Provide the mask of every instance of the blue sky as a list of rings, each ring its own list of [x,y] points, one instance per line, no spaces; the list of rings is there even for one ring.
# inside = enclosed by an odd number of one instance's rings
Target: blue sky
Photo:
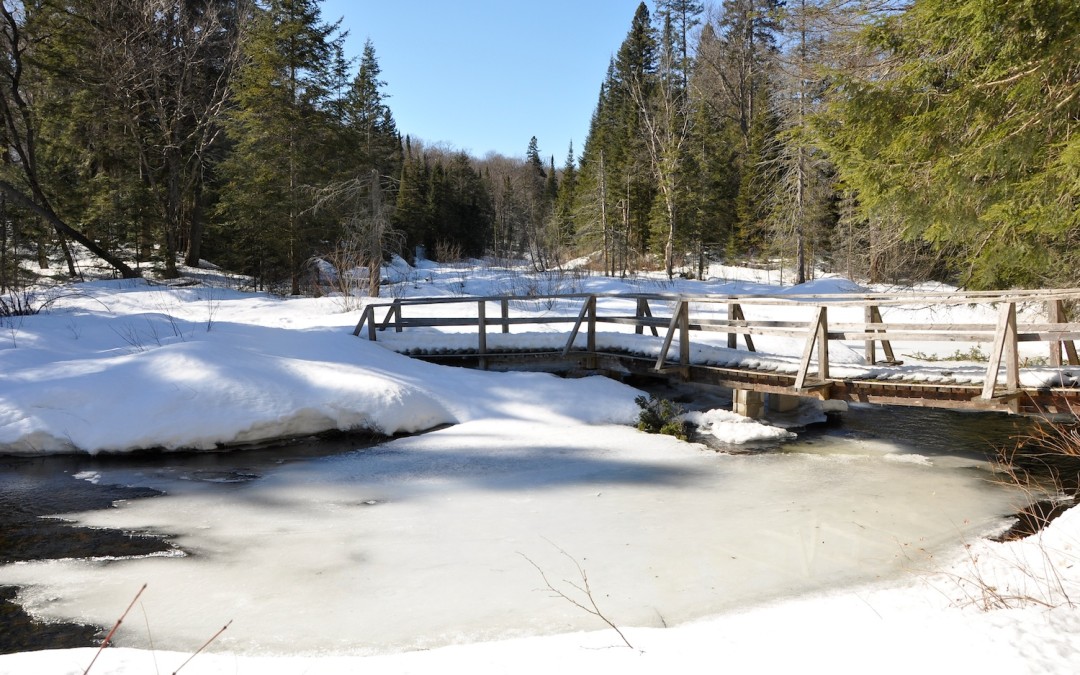
[[[481,157],[492,151],[511,156],[524,156],[530,137],[536,135],[543,159],[553,156],[560,167],[573,140],[575,155],[580,155],[608,63],[627,34],[639,0],[382,0],[324,0],[321,6],[324,21],[342,20],[342,27],[351,32],[345,47],[349,56],[360,56],[365,38],[373,41],[391,107],[400,131],[431,144],[443,143]]]

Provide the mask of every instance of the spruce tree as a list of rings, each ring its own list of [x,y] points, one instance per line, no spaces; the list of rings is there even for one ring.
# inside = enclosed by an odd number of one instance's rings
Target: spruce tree
[[[228,181],[222,186],[220,217],[233,250],[242,251],[241,268],[264,283],[285,283],[289,292],[298,295],[303,267],[318,241],[326,239],[333,227],[333,219],[313,211],[314,190],[330,180],[323,156],[333,153],[336,139],[332,106],[335,81],[341,62],[341,38],[336,25],[322,22],[316,0],[269,0],[258,12],[243,45],[245,62],[235,78],[235,104],[226,125],[234,149],[222,169]]]
[[[632,261],[647,253],[650,240],[650,218],[657,192],[641,117],[640,100],[651,100],[655,86],[658,47],[648,8],[644,2],[636,10],[628,33],[609,68],[584,148],[581,173],[592,199],[599,199],[594,212],[604,224],[604,247],[610,273],[629,271],[634,265]]]
[[[867,218],[884,213],[901,223],[905,234],[962,256],[954,271],[960,284],[988,288],[1054,283],[1075,284],[1080,277],[1080,81],[1077,71],[1080,6],[1071,0],[1037,0],[1020,4],[977,0],[919,0],[904,11],[888,17],[864,33],[863,49],[873,49],[883,67],[859,73],[837,71],[831,112],[820,120],[821,131],[848,184],[857,191],[860,211]]]

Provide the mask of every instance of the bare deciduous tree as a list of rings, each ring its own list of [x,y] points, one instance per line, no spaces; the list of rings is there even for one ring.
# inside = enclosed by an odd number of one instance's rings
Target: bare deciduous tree
[[[343,213],[341,235],[336,245],[322,257],[334,267],[333,287],[347,298],[353,296],[356,291],[361,291],[372,297],[380,297],[381,268],[386,253],[400,249],[404,241],[402,234],[392,228],[390,206],[385,202],[382,178],[376,169],[368,174],[332,185],[320,191],[314,209],[338,209]]]
[[[10,201],[36,214],[55,230],[62,242],[69,236],[106,262],[126,278],[138,277],[138,273],[116,256],[70,225],[58,215],[44,189],[39,171],[37,147],[37,128],[33,115],[31,100],[26,91],[27,53],[34,48],[23,33],[25,10],[20,3],[4,1],[0,5],[0,97],[0,112],[7,142],[7,151],[13,155],[12,165],[21,175],[23,186],[18,185],[6,176],[0,178],[0,189]],[[74,275],[76,271],[70,253],[68,257],[69,272]]]

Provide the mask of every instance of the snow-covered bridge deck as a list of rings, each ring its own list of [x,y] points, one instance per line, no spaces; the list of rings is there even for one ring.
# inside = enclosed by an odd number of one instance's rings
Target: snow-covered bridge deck
[[[353,333],[419,358],[483,368],[565,370],[662,376],[749,392],[751,398],[772,394],[863,402],[1027,413],[1080,411],[1080,364],[1075,343],[1080,337],[1080,322],[1066,320],[1067,308],[1080,304],[1080,289],[1030,291],[807,295],[803,294],[690,296],[660,293],[418,298],[367,305]]]

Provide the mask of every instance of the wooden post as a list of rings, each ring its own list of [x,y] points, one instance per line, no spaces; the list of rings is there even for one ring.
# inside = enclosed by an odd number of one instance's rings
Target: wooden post
[[[637,298],[635,318],[639,320],[646,318],[652,318],[652,313],[647,298]],[[643,335],[644,326],[642,323],[637,323],[635,327],[635,334]],[[658,332],[655,326],[649,326],[651,332],[654,337],[658,336]]]
[[[596,337],[597,299],[595,295],[591,295],[587,301],[588,319],[587,342],[587,349],[588,355],[586,359],[586,368],[591,369],[596,369]]]
[[[684,301],[681,306],[679,325],[680,337],[680,365],[683,369],[684,376],[688,375],[688,368],[690,364],[690,348],[689,325],[689,301]]]
[[[882,324],[884,323],[878,306],[867,306],[865,310],[865,323],[868,324],[865,328],[867,333],[876,333],[874,332],[886,333],[886,330],[882,328],[871,328],[870,324]],[[885,363],[892,365],[898,365],[899,363],[896,359],[889,339],[880,340],[885,357]],[[873,365],[877,363],[876,356],[876,344],[878,340],[871,339],[865,341],[865,351],[867,363]]]
[[[369,305],[364,308],[361,317],[353,332],[353,336],[359,336],[362,331],[365,324],[368,326],[368,339],[374,342],[375,338],[374,306]]]
[[[1058,367],[1064,365],[1063,348],[1069,365],[1080,365],[1075,343],[1071,340],[1053,340],[1049,342],[1050,350],[1049,366]],[[1065,309],[1063,300],[1049,300],[1048,305],[1048,319],[1051,324],[1061,324],[1066,323]]]
[[[595,332],[595,296],[589,296],[584,302],[561,355],[566,357],[572,349],[582,324],[592,308],[592,316],[590,322],[590,327],[588,330]]]
[[[740,304],[734,303],[728,305],[728,315],[729,321],[747,321]],[[749,332],[744,333],[744,341],[748,351],[752,352],[756,351],[751,335]],[[728,333],[727,344],[728,348],[734,349],[737,348],[737,333]]]
[[[504,297],[500,300],[502,323],[502,333],[510,333],[509,314],[509,302],[508,298]]]
[[[394,300],[391,310],[391,315],[396,316],[395,331],[399,333],[403,331],[402,320],[402,305],[400,300]]]
[[[741,308],[739,304],[735,303],[728,303],[728,322],[736,320],[741,317]],[[737,333],[729,332],[727,335],[727,347],[730,349],[737,349]]]
[[[684,314],[686,301],[681,299],[676,302],[669,324],[668,329],[655,366],[655,370],[662,370],[665,365],[668,350],[674,338],[675,332],[681,325],[681,318]]]
[[[981,398],[988,400],[994,398],[998,377],[998,373],[1003,358],[1006,366],[1006,395],[1013,395],[1019,388],[1019,365],[1017,338],[1016,302],[1004,303],[999,311],[999,318],[995,336],[995,341],[991,351],[982,391]],[[1017,405],[1015,401],[1011,405]]]
[[[813,354],[815,345],[817,346],[818,360],[818,383],[825,384],[829,377],[827,315],[827,310],[826,306],[820,306],[816,318],[808,327],[809,333],[794,385],[794,389],[803,389],[807,386],[809,369]]]
[[[479,366],[482,370],[487,370],[487,362],[486,317],[486,303],[483,299],[478,302],[478,348],[479,356],[478,360]]]
[[[823,382],[827,381],[830,377],[829,358],[829,347],[827,317],[827,307],[820,307],[816,330],[817,334],[818,362],[819,379]]]
[[[865,341],[865,359],[868,365],[874,365],[877,363],[876,356],[876,340],[870,339]],[[864,313],[864,320],[867,325],[866,332],[875,332],[868,325],[874,323],[874,311],[876,308],[872,306],[866,306]]]

